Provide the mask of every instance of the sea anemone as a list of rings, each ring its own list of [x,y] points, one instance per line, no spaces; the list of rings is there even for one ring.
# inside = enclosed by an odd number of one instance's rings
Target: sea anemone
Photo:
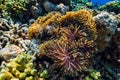
[[[93,16],[92,18],[92,14],[88,11],[83,9],[84,10],[80,10],[75,12],[67,12],[66,15],[61,15],[60,13],[56,12],[52,12],[43,17],[39,18],[38,19],[38,20],[29,27],[28,32],[30,38],[38,37],[39,36],[35,34],[39,34],[41,30],[45,29],[47,27],[45,26],[50,26],[54,27],[58,26],[56,27],[69,27],[70,25],[79,26],[81,26],[79,27],[83,30],[85,30],[85,32],[89,35],[90,39],[94,39],[95,41],[96,37],[96,32],[97,34],[95,22]]]
[[[72,25],[70,25],[70,27],[61,28],[61,31],[62,39],[67,40],[67,42],[77,41],[81,38],[86,38],[87,36],[87,34],[82,30],[80,30],[80,27],[75,26],[75,27]]]
[[[45,51],[41,51],[45,53],[44,55],[50,58],[54,61],[54,64],[53,65],[58,68],[65,72],[65,74],[77,74],[77,72],[81,71],[85,71],[87,68],[89,64],[88,58],[89,60],[91,53],[90,55],[91,51],[89,54],[89,51],[92,46],[88,46],[89,44],[89,40],[88,42],[86,41],[84,42],[83,40],[79,45],[81,44],[81,48],[79,50],[78,48],[76,49],[71,46],[67,44],[63,44],[61,41],[55,40],[57,41],[49,41],[45,43],[48,45],[41,45],[43,46],[39,48],[42,48],[39,50],[43,50]],[[84,44],[85,42],[85,46]],[[87,50],[88,48],[88,52]]]
[[[58,68],[63,71],[68,75],[68,74],[72,75],[70,74],[76,74],[81,71],[85,71],[88,67],[90,63],[89,60],[93,54],[95,50],[94,45],[92,40],[87,40],[87,35],[81,30],[79,30],[79,27],[65,27],[67,28],[62,28],[61,30],[61,34],[62,34],[60,39],[55,40],[51,40],[47,41],[44,43],[40,45],[40,50],[39,48],[40,52],[38,56],[40,57],[44,56],[48,56],[46,57],[50,58],[54,61],[53,66],[54,64],[55,68]]]

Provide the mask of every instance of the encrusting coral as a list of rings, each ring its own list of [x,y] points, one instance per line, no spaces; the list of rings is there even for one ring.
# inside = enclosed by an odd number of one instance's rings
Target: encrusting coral
[[[33,61],[35,57],[32,56],[24,53],[22,53],[22,54],[13,59],[12,59],[7,63],[3,64],[5,65],[1,67],[3,67],[0,73],[0,80],[10,80],[15,78],[21,80],[38,80],[37,71],[35,68],[35,63],[34,65]]]

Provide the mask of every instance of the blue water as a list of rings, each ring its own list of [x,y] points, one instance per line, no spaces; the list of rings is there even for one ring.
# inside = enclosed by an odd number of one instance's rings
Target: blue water
[[[94,5],[97,1],[98,6],[102,4],[107,4],[105,3],[112,1],[116,1],[114,0],[92,0],[92,2]],[[119,1],[120,1],[120,0],[119,0]]]

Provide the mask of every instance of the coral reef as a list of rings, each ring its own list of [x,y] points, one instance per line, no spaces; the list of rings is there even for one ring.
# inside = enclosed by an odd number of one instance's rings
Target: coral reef
[[[101,12],[101,13],[95,16],[94,17],[94,18],[96,22],[97,29],[98,33],[98,37],[96,41],[99,51],[100,49],[101,51],[105,49],[105,47],[107,47],[108,46],[111,39],[113,35],[114,33],[115,35],[115,31],[117,28],[118,22],[116,17],[111,14],[110,14],[107,12]]]
[[[23,21],[24,23],[25,19],[26,18],[27,18],[25,15],[27,11],[27,5],[29,4],[29,0],[24,0],[20,1],[14,0],[8,0],[10,1],[6,0],[8,1],[1,0],[0,2],[1,2],[0,8],[0,12],[2,17],[6,18],[10,16],[12,18],[16,20],[19,20],[17,19],[21,20],[21,23]],[[24,19],[22,18],[25,17]],[[4,8],[3,9],[3,7],[4,7]]]
[[[92,58],[92,56],[95,51],[95,50],[94,46],[93,41],[89,41],[88,42],[86,33],[81,30],[80,31],[80,27],[72,27],[74,26],[71,27],[61,28],[61,38],[58,40],[51,40],[47,41],[42,44],[41,44],[39,49],[40,51],[38,55],[40,57],[47,56],[47,57],[52,59],[54,62],[54,64],[53,65],[59,68],[65,72],[65,74],[70,75],[75,75],[79,74],[77,72],[86,70],[88,68],[88,64],[90,68],[90,62],[88,61],[91,56]]]
[[[35,22],[37,23],[32,24],[29,28],[28,33],[30,38],[34,37],[33,38],[39,35],[42,35],[38,33],[42,33],[40,31],[44,29],[44,27],[49,26],[49,25],[54,27],[55,25],[55,27],[58,26],[67,27],[71,25],[82,26],[80,27],[89,33],[86,33],[90,35],[88,36],[95,39],[96,37],[96,29],[95,22],[92,16],[89,11],[85,10],[79,10],[81,11],[71,12],[67,12],[66,15],[61,15],[57,13],[51,14],[50,12],[47,16],[46,14],[46,17],[40,18]],[[51,16],[52,14],[52,18]],[[44,22],[45,20],[45,24]]]
[[[13,44],[9,45],[7,45],[3,48],[0,50],[0,57],[1,57],[5,60],[7,61],[8,60],[11,58],[18,56],[20,54],[22,54],[20,53],[24,51],[24,50],[17,46]]]
[[[116,14],[120,13],[120,2],[118,1],[113,1],[109,2],[105,5],[100,6],[100,10],[106,10],[110,12],[115,12]]]
[[[0,58],[0,80],[119,80],[120,78],[120,12],[120,2],[117,0],[108,3],[104,5],[99,8],[98,7],[97,3],[93,4],[91,0],[0,0]],[[100,11],[104,9],[106,11]]]
[[[1,0],[0,3],[1,3],[0,7],[0,11],[1,17],[7,18],[10,17],[15,21],[19,21],[23,23],[28,22],[28,20],[32,18],[36,18],[40,15],[43,15],[52,11],[58,11],[64,14],[68,11],[70,10],[70,0],[67,0],[67,2],[62,0],[54,0],[56,1],[52,0],[24,0],[20,1],[16,0],[11,0],[7,1]]]
[[[58,23],[58,19],[62,16],[61,15],[60,13],[52,12],[48,14],[44,17],[40,18],[39,17],[37,21],[30,26],[28,30],[28,34],[30,38],[34,38],[38,36],[39,35],[43,36],[41,35],[45,33],[43,32],[46,31],[50,32],[55,30],[53,30],[55,25],[56,27]],[[49,35],[51,33],[47,34]],[[52,16],[52,17],[51,18],[51,16]],[[52,27],[52,25],[53,25],[53,26]],[[44,36],[45,38],[45,35]],[[46,32],[46,33],[47,33],[47,32]],[[47,36],[47,37],[48,37],[48,36]]]
[[[71,0],[72,8],[73,11],[77,11],[83,9],[89,9],[93,8],[92,2],[89,0]]]
[[[0,54],[2,56],[4,56],[2,57],[6,59],[5,60],[9,59],[7,58],[5,58],[7,56],[5,54],[7,53],[9,55],[15,56],[16,55],[16,51],[11,51],[12,49],[9,47],[7,46],[12,44],[16,46],[15,49],[17,48],[17,49],[21,51],[19,52],[23,51],[26,51],[28,53],[37,53],[38,51],[37,49],[38,45],[34,43],[35,42],[29,40],[27,35],[28,27],[29,24],[14,23],[12,19],[7,19],[9,20],[2,18],[0,18],[0,24],[1,22],[0,28],[1,26],[0,33],[0,51],[5,52]],[[10,58],[12,56],[8,57]]]
[[[8,63],[4,63],[5,66],[1,66],[3,67],[0,73],[0,80],[10,80],[15,78],[21,80],[38,80],[37,71],[35,68],[35,63],[34,65],[33,61],[35,57],[30,55],[28,55],[24,53],[22,53],[22,54],[13,59],[11,59]]]
[[[65,26],[66,27],[72,25],[70,24],[74,25],[81,26],[81,27],[84,31],[84,28],[87,32],[88,30],[88,34],[89,32],[91,36],[92,35],[95,39],[96,29],[95,22],[91,14],[88,10],[83,9],[75,12],[67,12],[66,15],[64,15],[60,18],[59,23],[62,25],[60,26]]]
[[[90,12],[86,10],[79,10],[81,11],[71,12],[67,12],[66,15],[61,15],[61,14],[57,12],[53,12],[48,14],[44,17],[37,18],[39,19],[28,28],[28,34],[31,39],[34,38],[39,38],[40,40],[39,45],[40,43],[39,53],[36,55],[40,58],[44,57],[45,56],[53,60],[54,63],[52,64],[57,68],[64,71],[66,74],[75,75],[79,74],[78,73],[78,72],[86,70],[86,67],[90,64],[89,59],[93,56],[96,51],[94,40],[96,40],[96,27],[95,22]]]
[[[42,68],[45,65],[51,68],[47,69],[52,75],[51,71],[55,72],[56,70],[65,72],[65,74],[57,73],[59,74],[55,76],[59,76],[59,79],[62,76],[66,75],[66,76],[70,75],[71,76],[77,76],[81,73],[79,72],[83,72],[87,70],[91,67],[92,63],[91,65],[90,59],[100,54],[93,54],[95,53],[102,52],[109,46],[113,36],[114,35],[118,25],[118,21],[115,15],[111,14],[107,12],[99,12],[101,11],[94,12],[92,13],[96,16],[92,17],[92,15],[88,10],[84,10],[84,9],[79,11],[73,12],[68,12],[64,15],[61,14],[57,12],[53,12],[48,14],[44,17],[42,17],[38,18],[36,22],[31,25],[28,30],[28,34],[31,39],[35,38],[36,39],[40,39],[38,44],[40,44],[39,53],[36,55],[41,59],[45,58],[49,59],[49,61],[45,61],[44,65],[43,64],[41,64]],[[92,78],[100,79],[97,77],[96,77],[92,75]],[[93,60],[94,63],[98,62],[96,60],[96,62]],[[54,78],[51,74],[50,77]]]

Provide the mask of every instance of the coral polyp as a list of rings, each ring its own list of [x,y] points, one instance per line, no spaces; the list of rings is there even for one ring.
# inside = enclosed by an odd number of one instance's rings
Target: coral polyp
[[[70,27],[65,28],[61,28],[61,33],[62,31],[61,35],[62,33],[62,37],[64,40],[68,40],[68,42],[74,41],[78,41],[78,39],[87,37],[87,34],[82,30],[79,29],[81,28],[76,26],[75,28],[72,24]]]
[[[66,44],[64,47],[64,45],[59,43],[59,42],[55,43],[54,46],[51,46],[52,51],[53,49],[52,53],[55,53],[51,55],[56,59],[55,63],[56,65],[60,65],[60,66],[65,72],[70,73],[68,72],[73,73],[74,73],[81,70],[85,70],[86,68],[85,64],[87,63],[87,60],[86,60],[82,57],[79,56],[81,55],[77,52],[72,50],[71,52],[69,48]]]
[[[86,30],[87,34],[91,37],[89,38],[95,39],[97,31],[96,32],[96,27],[94,19],[92,16],[92,15],[89,11],[82,9],[84,10],[80,10],[75,12],[68,12],[64,15],[59,14],[61,13],[56,12],[52,12],[48,14],[44,17],[38,18],[38,20],[29,27],[28,33],[30,38],[35,38],[33,37],[34,35],[35,34],[37,34],[47,26],[50,26],[57,27],[55,26],[60,27],[69,27],[70,25],[79,26],[82,28],[80,29]],[[36,38],[37,36],[35,35],[35,36]]]
[[[41,48],[40,46],[40,50],[45,50],[41,52],[44,52],[44,55],[50,58],[54,61],[54,64],[53,65],[65,72],[67,74],[77,74],[77,72],[84,71],[86,70],[89,64],[88,58],[89,59],[92,53],[90,51],[89,49],[88,51],[86,50],[90,48],[85,47],[85,46],[88,43],[90,42],[85,42],[87,41],[83,42],[82,44],[82,41],[79,45],[81,44],[81,48],[74,48],[75,44],[77,46],[76,44],[77,44],[79,43],[74,44],[69,44],[71,43],[67,44],[60,42],[62,41],[57,41],[58,40],[54,41],[50,41],[46,42],[46,45],[43,44]],[[91,48],[92,50],[92,46],[89,46]],[[83,47],[83,44],[86,43],[86,44],[84,45]]]
[[[87,36],[85,32],[81,30],[80,29],[79,27],[75,27],[72,26],[70,27],[61,28],[60,30],[61,34],[61,38],[60,39],[52,40],[47,41],[40,45],[39,51],[40,51],[38,55],[40,57],[46,56],[47,57],[53,60],[54,63],[52,64],[56,67],[54,68],[57,68],[63,71],[68,75],[68,74],[72,75],[75,74],[75,75],[79,72],[87,70],[88,66],[90,66],[89,63],[90,65],[89,59],[93,54],[95,50],[94,45],[92,40],[87,40]]]

